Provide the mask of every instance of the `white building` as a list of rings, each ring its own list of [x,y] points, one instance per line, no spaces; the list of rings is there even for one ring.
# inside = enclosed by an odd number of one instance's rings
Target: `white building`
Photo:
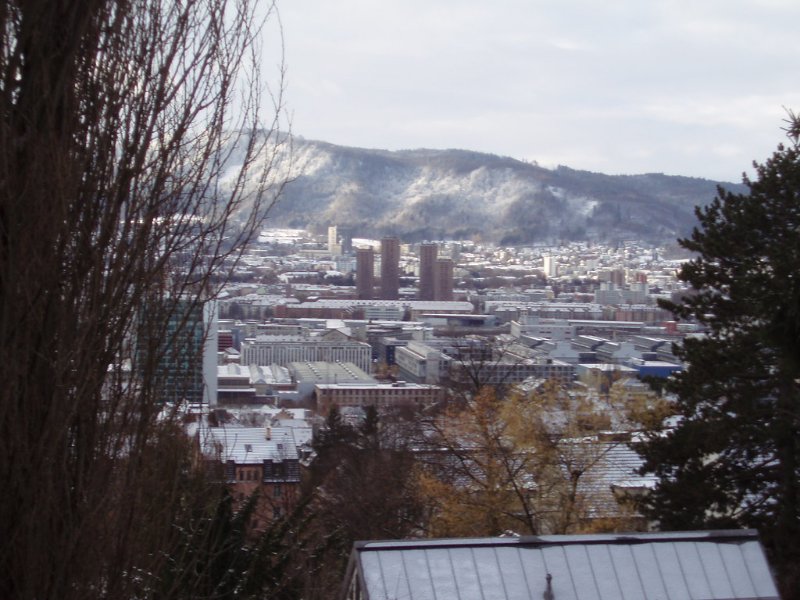
[[[286,365],[293,362],[351,362],[364,371],[370,372],[372,350],[368,344],[346,339],[330,339],[326,336],[259,336],[243,341],[241,351],[241,363],[247,365],[252,364],[267,365],[271,364]]]
[[[556,261],[556,257],[547,255],[543,257],[543,268],[545,276],[549,278],[556,277],[558,276],[558,266]]]

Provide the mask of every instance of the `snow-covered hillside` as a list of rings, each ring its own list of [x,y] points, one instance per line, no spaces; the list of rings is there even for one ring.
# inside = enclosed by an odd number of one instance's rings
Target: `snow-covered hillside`
[[[406,240],[477,237],[508,243],[526,243],[564,239],[617,239],[634,238],[665,241],[688,233],[694,223],[693,206],[709,202],[714,196],[717,183],[708,180],[660,175],[608,176],[561,167],[552,170],[510,158],[459,150],[412,150],[395,152],[344,147],[296,138],[292,147],[295,178],[287,187],[283,197],[270,215],[270,222],[277,225],[318,228],[333,224],[349,227],[365,235],[399,234]]]

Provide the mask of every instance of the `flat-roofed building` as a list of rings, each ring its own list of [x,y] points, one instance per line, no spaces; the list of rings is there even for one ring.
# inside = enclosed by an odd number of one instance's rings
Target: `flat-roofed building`
[[[218,366],[217,389],[217,400],[219,405],[238,404],[253,404],[256,400],[256,389],[250,384],[250,378],[249,369],[243,368],[238,364],[232,363]]]
[[[354,299],[322,299],[298,303],[290,303],[275,306],[275,316],[279,318],[287,318],[342,319],[346,320],[363,319],[368,308],[373,307],[379,311],[400,310],[402,315],[407,310],[412,321],[422,314],[446,313],[471,314],[475,310],[472,302],[462,301],[427,301],[403,300]]]
[[[257,336],[242,342],[241,364],[245,365],[256,364],[261,365],[270,364],[287,365],[293,362],[351,362],[364,371],[369,371],[371,367],[372,349],[367,343],[344,339],[326,339],[319,336]]]
[[[451,359],[438,348],[423,342],[411,340],[404,346],[395,347],[395,362],[399,369],[400,377],[418,383],[438,383],[447,371]]]
[[[512,336],[519,338],[525,336],[536,338],[542,338],[556,340],[570,340],[576,336],[576,327],[570,324],[565,320],[561,319],[543,318],[535,316],[522,315],[518,321],[511,321],[510,332]]]
[[[471,302],[463,301],[418,301],[408,303],[408,307],[412,320],[418,319],[421,315],[428,314],[473,314],[475,309]]]
[[[404,311],[402,307],[398,304],[394,304],[373,305],[364,307],[364,319],[372,321],[398,321],[402,319]]]
[[[286,367],[275,364],[267,365],[259,365],[251,364],[247,366],[250,376],[250,383],[256,390],[258,396],[273,396],[282,391],[294,390],[295,386],[288,369]]]
[[[317,409],[320,414],[326,415],[334,404],[339,407],[354,407],[375,406],[380,409],[391,408],[402,406],[415,406],[420,407],[432,405],[439,401],[441,397],[441,388],[437,386],[398,381],[393,383],[346,383],[316,384],[314,392],[317,405]]]
[[[287,368],[276,365],[262,366],[254,365],[243,365],[232,363],[218,366],[217,392],[219,404],[227,406],[268,402],[279,390],[294,390],[295,386]]]
[[[315,386],[319,384],[341,383],[346,384],[369,384],[378,383],[368,373],[351,362],[336,362],[307,361],[303,362],[292,362],[287,366],[296,383],[298,395],[300,400],[310,399],[314,392]]]
[[[417,319],[421,322],[436,328],[443,328],[453,330],[475,330],[489,328],[495,328],[498,324],[498,318],[494,315],[452,314],[440,313],[436,314],[425,314],[419,315]]]
[[[481,385],[502,386],[519,383],[530,378],[535,378],[543,380],[555,380],[565,383],[571,382],[575,377],[576,367],[563,361],[538,357],[534,358],[521,358],[508,354],[499,359],[473,363],[462,361],[450,361],[447,376],[454,383],[473,385],[477,382]]]

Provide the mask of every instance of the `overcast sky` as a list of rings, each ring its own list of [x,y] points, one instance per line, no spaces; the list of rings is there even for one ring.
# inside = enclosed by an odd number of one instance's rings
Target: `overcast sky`
[[[548,0],[283,0],[279,5],[284,30],[288,84],[287,97],[296,135],[343,145],[391,149],[423,148],[461,148],[611,174],[657,172],[738,182],[753,160],[767,158],[783,138],[784,107],[800,110],[800,0]]]

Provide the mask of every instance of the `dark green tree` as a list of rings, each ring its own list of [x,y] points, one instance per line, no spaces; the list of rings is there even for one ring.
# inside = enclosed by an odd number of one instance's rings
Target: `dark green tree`
[[[676,350],[688,367],[666,385],[677,397],[678,425],[655,432],[638,449],[645,460],[643,471],[656,473],[661,479],[643,509],[665,529],[698,529],[720,527],[757,527],[774,565],[785,598],[798,598],[800,586],[800,119],[790,112],[787,127],[788,140],[763,164],[755,164],[756,179],[743,178],[749,193],[736,194],[720,189],[712,204],[696,210],[700,225],[680,244],[697,255],[681,269],[678,277],[693,289],[679,301],[661,303],[681,319],[697,321],[707,329],[705,335],[686,339]]]
[[[309,514],[313,515],[313,526],[316,530],[317,540],[312,554],[306,564],[315,574],[304,594],[305,599],[330,598],[332,589],[341,583],[353,543],[358,540],[406,538],[420,533],[424,510],[416,485],[414,456],[408,445],[404,430],[411,425],[395,414],[379,413],[375,407],[366,407],[364,419],[352,425],[344,421],[338,408],[334,405],[329,412],[325,426],[316,437],[314,445],[316,456],[309,470],[305,483]]]
[[[294,600],[302,597],[316,573],[308,568],[308,557],[319,551],[317,539],[308,531],[314,517],[302,502],[283,518],[272,521],[264,531],[255,531],[248,525],[257,508],[257,494],[252,495],[238,510],[234,510],[233,500],[227,487],[221,482],[212,488],[200,477],[193,484],[199,486],[198,493],[186,496],[187,501],[172,521],[173,541],[162,569],[158,573],[136,572],[137,589],[131,597],[157,600],[211,598],[217,600],[246,599]]]

